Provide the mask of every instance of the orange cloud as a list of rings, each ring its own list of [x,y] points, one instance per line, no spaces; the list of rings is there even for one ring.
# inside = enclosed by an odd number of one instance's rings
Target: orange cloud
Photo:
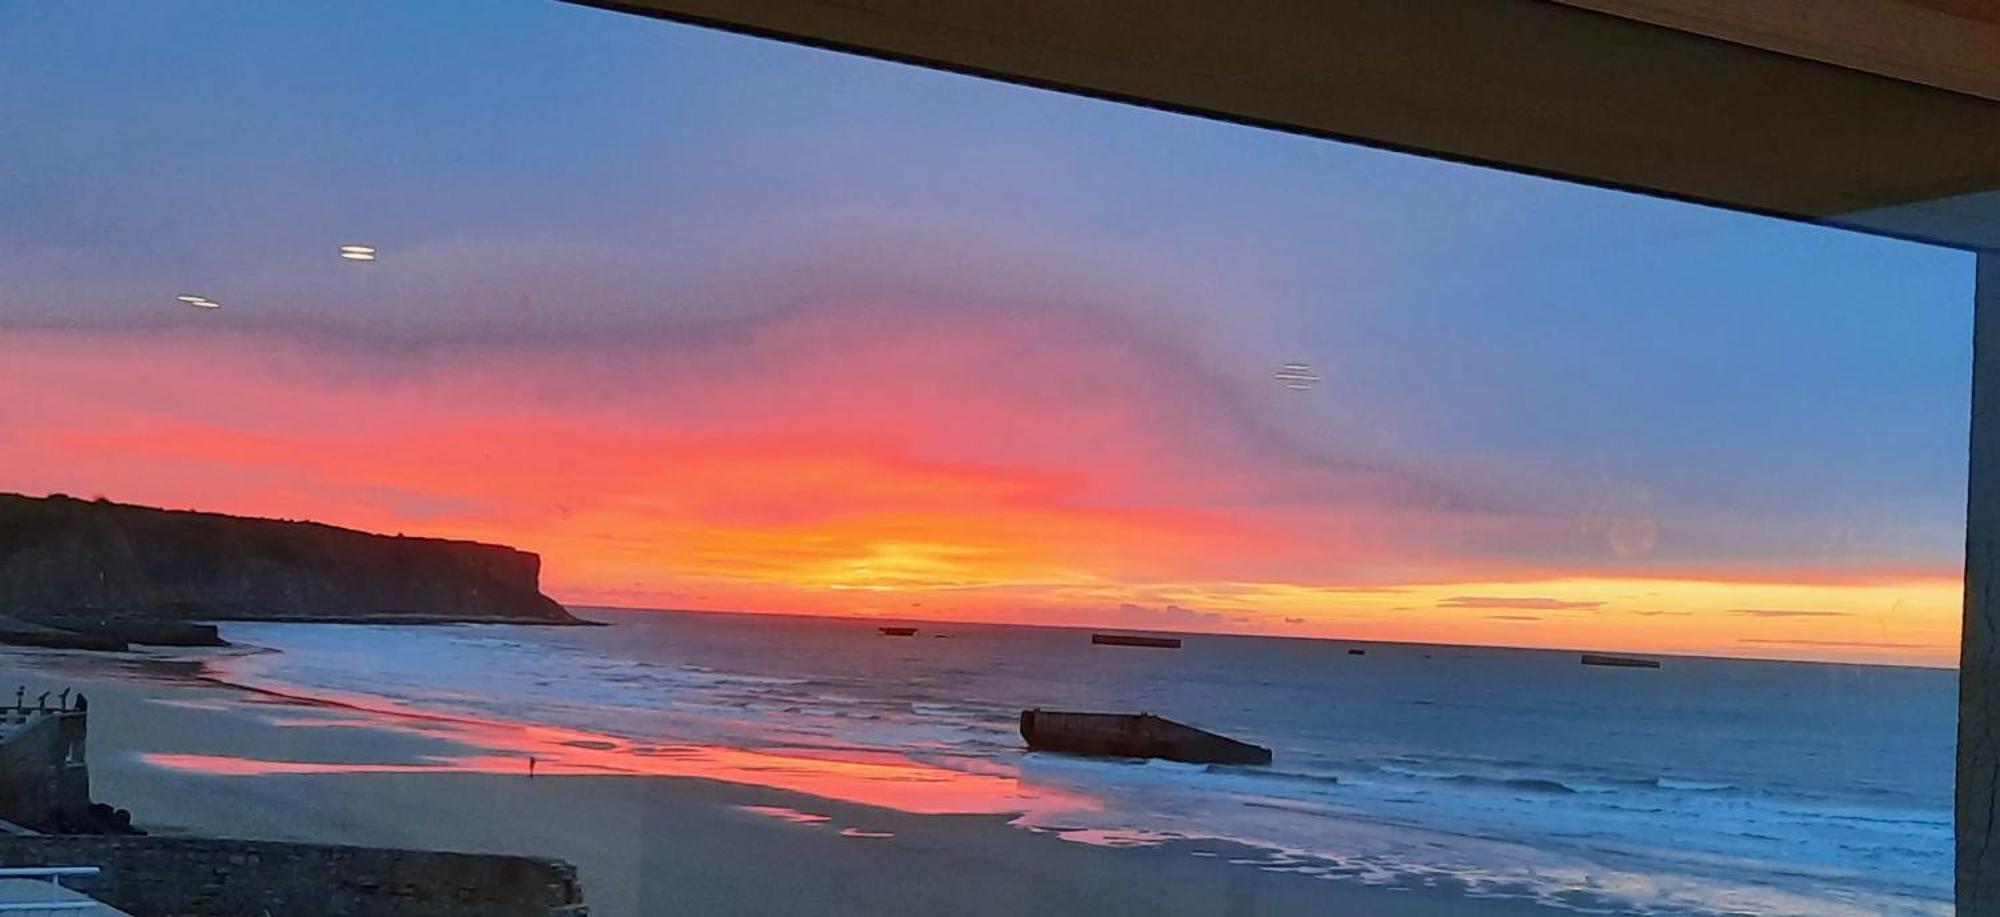
[[[543,554],[550,591],[570,602],[1079,623],[1158,621],[1145,626],[1519,642],[1524,624],[1562,629],[1540,641],[1645,642],[1664,600],[1622,601],[1613,557],[1585,520],[1487,505],[1435,480],[1310,451],[1268,427],[1188,358],[1080,312],[843,305],[700,326],[639,341],[373,350],[243,334],[8,333],[0,342],[0,463],[9,489],[87,495],[517,544]],[[1765,586],[1859,577],[1852,589],[1873,588],[1855,571],[1626,571],[1653,582],[1744,583],[1701,598],[1710,649],[1729,649],[1787,622],[1720,613],[1793,598]],[[1567,613],[1537,623],[1479,615],[1479,608]],[[1602,591],[1571,594],[1591,568]]]
[[[1602,606],[1604,602],[1600,600],[1570,600],[1536,597],[1453,596],[1439,602],[1437,606],[1445,608],[1511,609],[1534,610],[1561,610],[1594,609]]]

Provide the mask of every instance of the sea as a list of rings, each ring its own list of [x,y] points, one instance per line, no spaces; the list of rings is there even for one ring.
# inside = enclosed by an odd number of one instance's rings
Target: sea
[[[792,761],[900,762],[942,780],[1024,787],[1009,823],[1068,842],[1119,846],[1226,840],[1260,853],[1234,862],[1349,882],[1450,884],[1474,895],[1529,897],[1562,907],[1633,914],[1950,914],[1956,672],[1932,669],[1665,656],[1659,669],[1584,667],[1575,652],[1188,634],[1181,649],[1093,646],[1088,629],[920,622],[913,638],[880,635],[883,621],[738,614],[582,609],[598,628],[229,623],[224,635],[247,648],[221,668],[260,687],[375,699],[395,709],[539,725],[620,742],[766,753]],[[1017,730],[1021,710],[1147,711],[1274,749],[1270,767],[1120,761],[1028,752]],[[742,767],[724,777],[758,783],[760,767]],[[900,807],[893,782],[873,802]]]

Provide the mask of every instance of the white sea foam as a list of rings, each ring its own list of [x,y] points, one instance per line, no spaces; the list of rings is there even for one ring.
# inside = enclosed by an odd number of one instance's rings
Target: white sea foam
[[[1952,680],[1946,672],[1689,660],[1647,673],[1591,671],[1558,654],[1458,649],[1431,659],[1422,647],[1377,647],[1357,658],[1334,645],[1233,638],[1191,639],[1180,654],[1093,648],[1074,631],[966,626],[950,641],[881,640],[867,624],[701,615],[615,615],[616,628],[551,630],[228,624],[229,639],[283,651],[239,658],[257,677],[310,688],[380,695],[418,707],[548,723],[648,742],[704,743],[746,748],[901,753],[936,766],[1077,790],[1100,801],[1095,809],[1024,816],[1020,824],[1081,842],[1150,843],[1206,837],[1247,843],[1273,852],[1257,866],[1358,882],[1451,881],[1475,894],[1528,896],[1565,906],[1579,890],[1641,913],[1949,914]],[[1027,707],[1150,710],[1275,746],[1272,768],[1117,762],[1023,753],[1014,718]]]

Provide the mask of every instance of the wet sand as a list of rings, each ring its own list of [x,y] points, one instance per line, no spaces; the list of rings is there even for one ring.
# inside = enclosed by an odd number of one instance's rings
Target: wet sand
[[[1006,815],[921,815],[771,788],[702,778],[554,773],[527,776],[527,759],[477,754],[448,723],[405,722],[384,729],[379,717],[188,681],[189,667],[135,667],[90,655],[9,651],[0,655],[0,687],[27,683],[30,698],[45,688],[78,687],[91,697],[90,760],[96,798],[132,810],[136,823],[154,832],[521,854],[567,859],[579,867],[593,916],[614,917],[665,915],[1136,915],[1293,915],[1543,917],[1576,912],[1519,899],[1469,897],[1455,884],[1370,886],[1260,851],[1220,842],[1187,841],[1140,847],[1098,847],[1008,826]],[[352,764],[351,773],[287,773],[214,764],[236,760],[301,764],[300,771]],[[485,772],[427,767],[473,758]],[[201,767],[149,764],[151,760],[210,762]]]

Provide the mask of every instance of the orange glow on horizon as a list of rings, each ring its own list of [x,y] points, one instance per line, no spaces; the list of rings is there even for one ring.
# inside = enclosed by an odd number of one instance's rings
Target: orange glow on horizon
[[[1191,367],[1064,315],[937,311],[916,322],[894,308],[845,307],[771,320],[718,344],[707,338],[595,344],[585,352],[471,347],[412,358],[227,334],[137,336],[73,332],[12,332],[0,346],[0,459],[13,490],[52,492],[509,544],[543,555],[545,590],[564,603],[1068,625],[1948,665],[1957,659],[1958,572],[1889,562],[1674,564],[1631,555],[1595,520],[1574,514],[1486,509],[1423,477],[1312,454],[1283,440]]]

